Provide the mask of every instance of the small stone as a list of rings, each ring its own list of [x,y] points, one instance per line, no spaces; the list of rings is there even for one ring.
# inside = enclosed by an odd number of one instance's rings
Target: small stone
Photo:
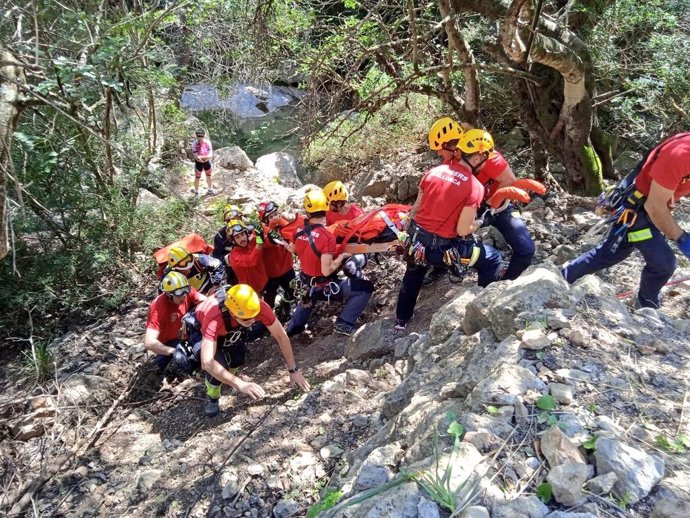
[[[557,330],[568,328],[570,328],[570,323],[569,319],[565,316],[561,314],[555,314],[547,317],[547,323],[548,327],[552,329]]]
[[[531,350],[539,350],[543,349],[551,344],[551,340],[545,335],[542,329],[528,329],[523,333],[520,345],[521,348]]]
[[[247,472],[251,475],[256,476],[262,475],[265,471],[265,467],[261,464],[255,463],[254,464],[250,464],[247,468]]]
[[[494,435],[485,431],[469,431],[464,434],[463,440],[468,442],[476,447],[479,451],[486,452],[499,447],[502,441]]]
[[[482,506],[469,506],[464,510],[460,516],[460,518],[489,518],[490,516],[489,512],[487,508]]]
[[[591,346],[589,341],[581,330],[575,330],[570,334],[569,339],[573,345],[584,348],[590,348]]]
[[[555,383],[549,384],[550,393],[558,403],[568,405],[573,402],[573,397],[574,387],[565,384]]]
[[[321,457],[325,460],[333,458],[337,458],[341,456],[345,451],[337,444],[333,443],[324,447],[320,449],[320,453]]]
[[[232,498],[239,492],[240,488],[237,480],[231,480],[222,488],[222,498],[227,500]]]
[[[392,478],[392,471],[386,467],[368,464],[364,464],[361,468],[357,477],[355,484],[358,490],[363,490],[377,487],[385,483]]]
[[[579,505],[583,497],[582,490],[582,486],[589,477],[592,469],[590,466],[580,463],[564,463],[552,469],[547,476],[547,480],[551,485],[553,495],[556,501],[564,505],[569,506]]]
[[[597,495],[605,495],[611,492],[612,489],[617,480],[617,476],[615,472],[610,472],[603,475],[598,476],[589,480],[588,485],[589,490],[593,493]]]
[[[162,470],[148,470],[141,473],[139,479],[137,483],[137,487],[142,494],[146,495],[162,476]]]
[[[577,445],[566,436],[557,426],[553,426],[542,435],[541,442],[541,450],[552,469],[561,464],[570,463],[578,463],[585,464],[585,460]]]
[[[298,503],[293,500],[289,499],[285,499],[283,500],[279,500],[273,509],[273,516],[276,518],[288,518],[296,515],[300,511],[300,507]]]

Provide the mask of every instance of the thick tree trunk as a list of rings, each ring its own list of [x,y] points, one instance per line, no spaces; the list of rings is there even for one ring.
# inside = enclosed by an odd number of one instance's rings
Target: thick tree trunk
[[[21,81],[23,74],[21,68],[10,65],[2,65],[0,69],[0,260],[6,257],[9,252],[8,226],[7,179],[7,173],[12,170],[11,163],[12,159],[11,150],[13,135],[17,125],[20,112],[19,105],[19,90],[14,81]],[[11,63],[16,61],[13,55],[0,45],[0,63]]]

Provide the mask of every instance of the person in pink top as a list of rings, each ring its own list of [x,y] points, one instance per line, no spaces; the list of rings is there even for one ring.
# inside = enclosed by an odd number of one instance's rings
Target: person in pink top
[[[346,220],[351,220],[363,214],[362,209],[355,204],[349,201],[349,194],[344,184],[339,181],[334,181],[327,184],[323,189],[329,204],[329,209],[326,214],[326,224],[331,225],[339,221]]]
[[[192,144],[192,152],[195,162],[195,176],[193,192],[195,196],[199,196],[199,187],[202,171],[205,172],[207,188],[207,194],[211,195],[215,195],[217,191],[213,188],[212,181],[212,165],[211,160],[213,156],[213,148],[210,140],[205,138],[205,132],[202,128],[196,131],[196,139]]]

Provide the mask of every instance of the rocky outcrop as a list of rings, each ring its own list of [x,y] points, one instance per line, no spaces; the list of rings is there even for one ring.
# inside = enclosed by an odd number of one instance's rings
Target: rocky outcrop
[[[280,185],[293,188],[299,188],[303,185],[297,173],[297,162],[294,156],[283,152],[277,152],[259,157],[256,162],[255,167],[263,176]]]
[[[245,171],[255,166],[254,165],[245,152],[238,146],[231,146],[218,149],[214,151],[214,164],[218,167],[230,169],[237,169],[241,171]]]

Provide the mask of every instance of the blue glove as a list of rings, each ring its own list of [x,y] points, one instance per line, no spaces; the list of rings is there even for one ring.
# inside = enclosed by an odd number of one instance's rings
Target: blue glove
[[[683,232],[677,241],[677,245],[678,247],[689,260],[690,258],[690,236],[687,232]]]

